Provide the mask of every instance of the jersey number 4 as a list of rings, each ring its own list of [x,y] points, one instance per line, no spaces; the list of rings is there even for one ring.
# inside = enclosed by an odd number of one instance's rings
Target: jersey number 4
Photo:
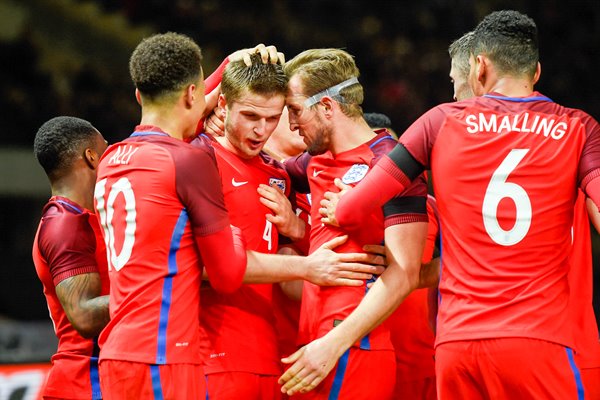
[[[104,235],[109,263],[109,268],[114,268],[117,272],[126,264],[131,256],[135,241],[136,221],[136,205],[135,196],[130,181],[126,178],[121,178],[110,186],[110,191],[105,203],[106,186],[107,178],[96,183],[95,190],[96,207],[100,217],[100,223],[104,231]],[[113,223],[114,209],[114,204],[116,199],[119,194],[123,195],[125,202],[125,229],[123,237],[123,242],[121,246],[121,251],[117,254],[115,243],[115,235]]]
[[[529,149],[513,149],[502,162],[493,174],[486,190],[483,202],[482,209],[483,220],[485,229],[492,240],[498,244],[505,246],[511,246],[520,242],[527,234],[531,225],[532,210],[530,198],[524,188],[515,183],[507,182],[507,179],[510,174],[518,165],[529,151]],[[509,230],[503,229],[498,222],[497,211],[500,201],[505,198],[509,198],[514,202],[516,209],[516,217],[514,226]]]

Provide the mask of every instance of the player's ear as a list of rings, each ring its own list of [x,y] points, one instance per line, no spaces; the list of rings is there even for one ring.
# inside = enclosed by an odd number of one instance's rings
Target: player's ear
[[[328,96],[324,96],[320,101],[323,107],[325,117],[329,117],[333,114],[332,113],[334,106],[334,102],[335,102],[332,98]]]
[[[83,158],[86,163],[90,169],[95,170],[97,167],[99,160],[100,156],[96,151],[89,147],[84,150]]]
[[[220,93],[217,102],[217,106],[218,110],[215,110],[215,112],[219,118],[223,120],[225,118],[226,114],[227,101],[225,95],[222,93]]]
[[[140,92],[136,87],[135,92],[135,97],[137,102],[141,107],[142,103],[141,96]]]
[[[536,66],[536,70],[533,79],[533,85],[535,85],[538,81],[541,75],[541,65],[539,61]]]
[[[486,77],[486,75],[488,71],[487,60],[484,56],[480,55],[477,55],[475,59],[475,67],[476,77],[477,81],[483,84]]]
[[[187,109],[191,109],[193,107],[194,103],[197,99],[196,98],[198,89],[195,84],[191,84],[186,87],[183,100],[185,105]],[[203,93],[200,94],[203,95]]]

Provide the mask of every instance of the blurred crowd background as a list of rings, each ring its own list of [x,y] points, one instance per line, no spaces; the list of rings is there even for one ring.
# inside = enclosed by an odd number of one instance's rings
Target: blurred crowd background
[[[385,113],[390,117],[396,131],[401,132],[424,111],[439,103],[452,101],[452,88],[448,75],[450,65],[447,50],[449,43],[473,28],[480,19],[493,10],[511,8],[527,13],[538,23],[543,77],[536,88],[559,103],[584,110],[600,119],[599,76],[594,72],[600,63],[600,2],[596,0],[578,1],[421,0],[417,1],[263,0],[244,1],[222,0],[0,0],[0,198],[1,216],[0,317],[7,321],[49,321],[41,289],[31,259],[31,245],[42,206],[49,195],[49,188],[31,153],[35,132],[44,121],[58,115],[72,115],[87,119],[99,129],[110,143],[123,139],[130,133],[140,117],[128,71],[128,56],[142,38],[156,32],[174,31],[184,33],[195,39],[203,49],[205,74],[209,75],[230,52],[259,43],[274,44],[289,59],[304,49],[318,47],[342,47],[354,55],[361,72],[360,80],[366,91],[364,111]],[[0,352],[20,345],[2,331],[0,322]],[[600,265],[600,245],[594,235],[596,268]],[[600,292],[600,273],[596,273],[596,293]]]

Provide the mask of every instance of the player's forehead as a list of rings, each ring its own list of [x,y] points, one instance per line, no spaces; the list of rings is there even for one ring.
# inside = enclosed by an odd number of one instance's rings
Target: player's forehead
[[[243,95],[232,104],[231,110],[238,113],[255,115],[263,117],[270,117],[279,115],[282,113],[285,103],[285,97],[281,94],[270,94],[266,95],[258,94],[246,91]]]
[[[290,78],[288,84],[286,98],[286,104],[291,105],[295,105],[297,106],[302,104],[309,96],[305,95],[303,89],[303,84],[301,79],[299,75],[295,75]]]

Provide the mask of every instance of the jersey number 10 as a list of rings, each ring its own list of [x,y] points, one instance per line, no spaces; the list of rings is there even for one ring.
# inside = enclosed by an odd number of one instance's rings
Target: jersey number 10
[[[107,179],[103,179],[96,183],[94,196],[96,200],[96,207],[100,217],[100,223],[103,229],[109,263],[109,268],[114,268],[117,272],[129,261],[135,241],[136,221],[136,205],[135,196],[130,181],[124,177],[117,180],[111,187],[105,204],[106,185]],[[120,253],[117,254],[115,243],[115,236],[113,223],[114,207],[115,200],[119,194],[123,194],[125,202],[125,229]]]

